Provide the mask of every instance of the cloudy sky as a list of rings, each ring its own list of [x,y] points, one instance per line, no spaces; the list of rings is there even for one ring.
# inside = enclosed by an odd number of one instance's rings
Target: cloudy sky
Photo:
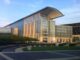
[[[65,16],[55,19],[56,20],[56,24],[59,24],[57,25],[62,24],[75,23],[80,22],[80,0],[0,0],[0,27],[2,27],[15,21],[20,19],[21,18],[30,14],[39,10],[40,9],[45,8],[43,7],[49,6],[59,9],[64,15]]]

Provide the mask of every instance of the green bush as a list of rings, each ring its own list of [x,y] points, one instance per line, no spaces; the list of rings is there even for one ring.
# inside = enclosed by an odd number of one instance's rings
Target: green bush
[[[74,43],[70,43],[69,46],[76,46],[78,44]]]
[[[60,44],[58,45],[60,46],[69,46],[68,43],[62,43]]]

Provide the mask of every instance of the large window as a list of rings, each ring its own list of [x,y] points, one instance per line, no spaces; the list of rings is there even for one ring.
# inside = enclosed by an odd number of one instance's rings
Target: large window
[[[43,42],[47,42],[47,38],[43,38]]]
[[[15,29],[14,27],[12,32],[14,35],[18,35],[18,28],[16,27]]]
[[[41,23],[42,31],[42,35],[47,36],[48,34],[48,22],[46,18],[47,17],[42,17]]]
[[[74,26],[73,29],[73,34],[76,35],[80,34],[80,26]]]
[[[73,40],[73,42],[80,42],[80,38],[78,37],[74,37]]]

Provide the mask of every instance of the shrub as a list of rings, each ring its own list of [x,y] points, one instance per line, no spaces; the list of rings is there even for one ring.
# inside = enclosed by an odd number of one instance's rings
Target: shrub
[[[18,36],[13,35],[9,34],[0,34],[0,45],[13,44],[17,44],[15,43],[20,44],[25,43],[26,40],[29,44],[36,43],[37,40],[38,42],[38,39],[26,37]]]
[[[69,46],[76,46],[76,43],[70,43]]]
[[[67,43],[63,43],[59,44],[59,46],[67,46],[69,44]]]

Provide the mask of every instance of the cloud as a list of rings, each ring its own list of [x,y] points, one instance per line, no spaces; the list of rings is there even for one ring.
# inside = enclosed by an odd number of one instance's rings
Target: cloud
[[[61,24],[65,24],[72,23],[80,22],[80,4],[75,4],[77,5],[73,6],[59,10],[65,15],[63,17],[56,19],[55,18],[57,25]]]
[[[4,0],[4,3],[9,5],[10,3],[11,5],[11,0]]]

